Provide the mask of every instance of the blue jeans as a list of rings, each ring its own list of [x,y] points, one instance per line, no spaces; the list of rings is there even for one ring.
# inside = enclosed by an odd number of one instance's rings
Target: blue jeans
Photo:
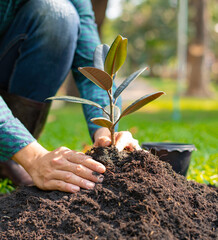
[[[72,3],[67,0],[30,0],[19,10],[11,26],[0,40],[0,88],[12,93],[38,101],[43,102],[47,97],[54,96],[66,77],[71,68],[75,52],[79,31],[79,17],[77,12]]]

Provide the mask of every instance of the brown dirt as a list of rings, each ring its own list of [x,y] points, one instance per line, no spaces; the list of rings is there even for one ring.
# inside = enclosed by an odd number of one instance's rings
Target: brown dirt
[[[102,184],[97,184],[94,190],[83,190],[76,194],[69,194],[56,191],[50,192],[45,192],[41,191],[35,187],[24,187],[19,189],[10,195],[0,198],[0,239],[96,239],[153,239],[157,240],[162,239],[170,240],[181,239],[217,239],[218,193],[217,189],[213,189],[201,184],[191,181],[187,181],[184,177],[177,174],[171,169],[170,165],[159,160],[154,156],[143,151],[137,151],[130,153],[125,151],[118,153],[115,149],[107,148],[98,148],[87,153],[107,166],[104,180]]]

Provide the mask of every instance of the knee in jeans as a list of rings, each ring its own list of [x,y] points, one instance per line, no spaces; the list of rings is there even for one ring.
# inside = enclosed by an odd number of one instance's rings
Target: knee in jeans
[[[68,0],[31,0],[32,4],[33,4],[32,8],[33,12],[32,13],[34,18],[37,22],[41,33],[46,35],[46,39],[50,42],[57,48],[59,45],[63,46],[77,38],[79,30],[79,26],[80,22],[78,14],[75,8],[72,3]]]

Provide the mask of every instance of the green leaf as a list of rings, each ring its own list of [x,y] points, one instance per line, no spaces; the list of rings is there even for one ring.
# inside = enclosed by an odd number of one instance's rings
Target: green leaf
[[[107,115],[104,111],[103,113],[103,117],[109,120],[110,120],[110,105],[106,105],[108,106],[104,107],[104,110],[109,114]]]
[[[109,129],[111,128],[112,124],[112,122],[111,121],[107,119],[102,117],[97,117],[99,118],[93,118],[89,121],[91,121],[95,124],[100,126],[105,127]]]
[[[110,48],[110,46],[106,44],[100,44],[102,45],[98,45],[95,50],[94,55],[94,67],[98,68],[99,69],[104,70],[104,63],[108,52]]]
[[[117,53],[115,57],[114,63],[113,74],[115,74],[124,63],[126,59],[127,53],[127,44],[128,42],[127,38],[123,38],[119,45],[117,49]]]
[[[114,108],[114,122],[115,122],[119,119],[120,115],[120,108],[119,107],[115,105]],[[110,116],[110,105],[107,105],[104,109]],[[103,113],[103,117],[110,120],[110,118],[104,111]]]
[[[82,74],[88,78],[94,83],[101,88],[108,91],[109,90],[111,89],[113,82],[113,81],[109,74],[97,68],[91,67],[79,67],[78,69]]]
[[[127,86],[140,75],[143,71],[148,69],[147,67],[142,69],[141,69],[137,71],[132,74],[127,78],[123,81],[123,82],[116,90],[114,94],[114,99],[117,99],[118,97]]]
[[[120,117],[121,119],[124,115],[125,116],[136,111],[145,105],[159,97],[163,94],[165,93],[161,91],[159,92],[158,92],[146,95],[141,98],[137,100],[125,109],[122,113]]]
[[[105,60],[104,66],[104,70],[111,76],[116,73],[123,64],[125,61],[127,54],[127,44],[128,40],[119,35],[117,37],[112,44],[109,50]]]
[[[94,106],[98,108],[103,109],[100,105],[92,101],[85,99],[77,97],[69,96],[60,96],[56,97],[50,97],[45,100],[60,100],[70,102],[84,104],[86,104]]]

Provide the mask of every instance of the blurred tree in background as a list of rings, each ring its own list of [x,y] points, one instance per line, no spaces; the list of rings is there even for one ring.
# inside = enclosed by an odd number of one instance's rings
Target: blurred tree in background
[[[209,47],[208,42],[209,38],[208,33],[209,35],[209,23],[208,4],[208,0],[190,0],[189,3],[189,21],[191,29],[190,34],[190,40],[188,50],[188,82],[187,95],[196,96],[209,96],[210,94],[209,88],[210,74],[210,55],[208,47]]]
[[[128,0],[130,1],[123,1],[123,15],[111,22],[111,26],[117,35],[119,33],[128,38],[129,42],[128,47],[128,71],[132,72],[141,65],[148,64],[151,69],[151,76],[158,75],[158,65],[167,65],[174,61],[176,52],[176,40],[177,34],[175,30],[177,26],[177,13],[174,7],[170,6],[170,2],[159,0],[152,0],[142,1],[137,6],[134,1]]]
[[[102,39],[102,42],[110,44],[118,34],[128,38],[128,57],[125,64],[125,74],[126,76],[142,66],[147,65],[150,67],[150,77],[170,78],[177,79],[177,39],[178,17],[178,6],[179,0],[121,0],[122,4],[122,13],[117,19],[105,19],[105,15],[106,9],[110,0],[92,0],[93,8],[99,33]],[[218,86],[218,46],[217,42],[218,36],[218,4],[217,0],[188,0],[189,6],[188,37],[187,61],[188,65],[186,95],[202,97],[211,96],[210,87],[211,80]],[[67,88],[68,95],[75,94],[74,86],[70,80]]]
[[[177,70],[177,31],[178,23],[177,19],[178,9],[178,0],[122,0],[122,15],[113,20],[107,19],[102,30],[102,34],[103,42],[110,43],[118,33],[128,38],[129,42],[128,47],[128,56],[125,73],[128,74],[139,68],[142,65],[149,65],[151,70],[150,75],[151,76],[176,78]],[[209,86],[210,80],[217,81],[218,75],[218,46],[216,40],[218,37],[218,7],[217,0],[189,0],[188,45],[188,59],[187,94],[195,96],[208,96],[210,92]]]

